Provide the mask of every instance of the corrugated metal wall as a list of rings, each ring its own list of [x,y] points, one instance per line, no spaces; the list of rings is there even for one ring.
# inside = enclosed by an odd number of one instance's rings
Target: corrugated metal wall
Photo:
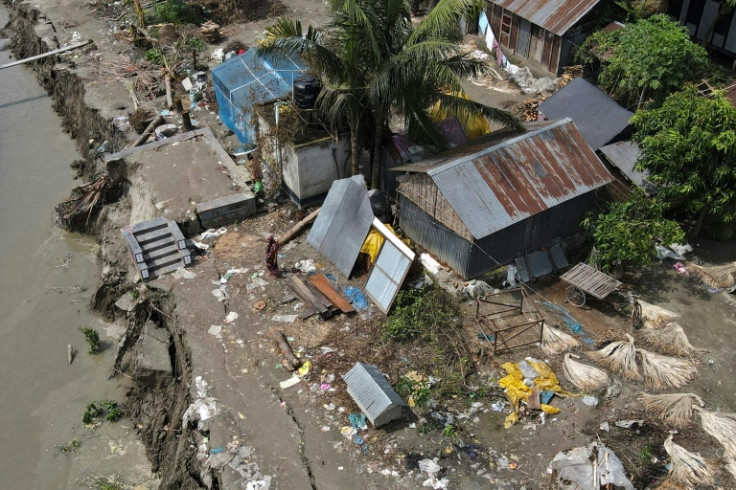
[[[399,195],[399,224],[408,236],[425,248],[443,263],[448,265],[465,279],[477,277],[513,260],[518,256],[538,249],[548,244],[557,237],[565,237],[573,234],[579,230],[579,224],[585,213],[593,208],[595,195],[593,191],[559,205],[477,241],[478,247],[465,240],[435,220],[404,196]]]
[[[399,193],[399,223],[402,230],[413,240],[429,251],[441,262],[449,266],[463,277],[467,277],[467,273],[470,269],[470,262],[471,250],[474,246],[443,225],[432,218],[415,204],[404,196]]]

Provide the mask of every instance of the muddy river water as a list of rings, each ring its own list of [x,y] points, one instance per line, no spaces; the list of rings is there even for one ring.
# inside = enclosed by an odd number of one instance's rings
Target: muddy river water
[[[139,483],[147,471],[142,449],[128,420],[103,425],[94,430],[82,427],[81,418],[85,407],[91,400],[108,399],[124,401],[125,380],[108,380],[115,335],[120,335],[120,327],[102,323],[88,311],[89,297],[97,282],[96,245],[91,238],[66,233],[53,225],[53,209],[74,187],[73,173],[68,164],[78,157],[73,140],[63,132],[60,119],[53,111],[51,100],[38,84],[28,68],[20,66],[0,70],[0,240],[0,441],[0,472],[3,489],[78,488],[83,481],[113,475],[130,483]],[[82,334],[77,330],[82,325],[98,329],[108,348],[100,354],[90,357]],[[60,452],[56,447],[72,440],[80,441],[80,448],[72,454]],[[72,344],[78,352],[71,366],[67,361],[67,344]],[[0,51],[0,65],[12,59],[9,51]],[[7,11],[0,9],[0,26],[7,22]]]

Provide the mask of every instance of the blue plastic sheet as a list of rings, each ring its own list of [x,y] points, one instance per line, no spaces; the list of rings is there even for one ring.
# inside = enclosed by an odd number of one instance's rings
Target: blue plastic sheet
[[[358,310],[368,309],[368,304],[363,292],[359,289],[353,286],[345,286],[343,290],[345,294],[349,299],[352,305]]]

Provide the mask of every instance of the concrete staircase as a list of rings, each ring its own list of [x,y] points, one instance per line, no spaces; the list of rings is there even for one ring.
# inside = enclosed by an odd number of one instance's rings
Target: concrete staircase
[[[160,217],[127,227],[121,230],[124,236],[135,263],[143,280],[149,280],[187,266],[191,264],[191,256],[187,248],[184,237],[176,222]]]

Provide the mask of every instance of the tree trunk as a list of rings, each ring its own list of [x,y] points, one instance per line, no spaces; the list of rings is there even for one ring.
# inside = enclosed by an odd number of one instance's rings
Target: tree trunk
[[[700,212],[700,213],[693,229],[692,232],[691,238],[697,238],[700,234],[707,212],[707,208],[705,206]]]
[[[143,28],[146,28],[146,23],[144,11],[142,6],[140,0],[133,0],[135,11],[138,17],[139,22],[139,26]]]
[[[359,142],[358,138],[357,129],[355,125],[351,125],[350,130],[351,156],[351,175],[358,175],[360,172],[360,153]]]
[[[374,134],[374,145],[372,159],[371,182],[371,188],[378,189],[381,187],[381,173],[383,162],[382,155],[384,126],[382,122],[376,123]]]

